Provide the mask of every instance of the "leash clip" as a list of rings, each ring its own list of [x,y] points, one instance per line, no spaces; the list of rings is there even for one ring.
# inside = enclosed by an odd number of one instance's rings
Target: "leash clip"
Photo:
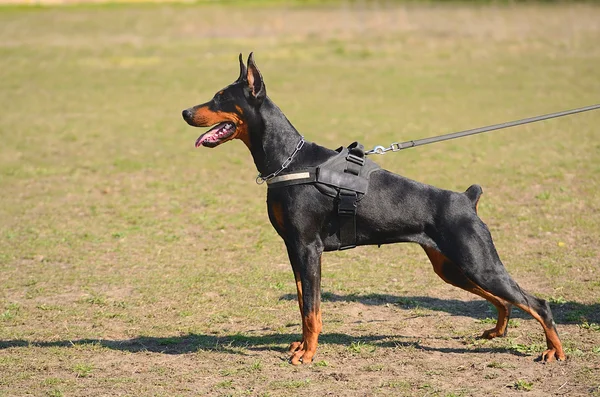
[[[382,146],[375,146],[372,152],[378,154],[382,155],[385,154],[386,150],[386,148]]]

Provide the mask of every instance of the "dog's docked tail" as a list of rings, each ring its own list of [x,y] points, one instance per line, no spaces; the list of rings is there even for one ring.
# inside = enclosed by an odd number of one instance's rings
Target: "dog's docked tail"
[[[477,213],[477,207],[479,199],[483,192],[483,191],[480,185],[474,184],[467,189],[464,193],[470,200],[472,203],[473,207]]]

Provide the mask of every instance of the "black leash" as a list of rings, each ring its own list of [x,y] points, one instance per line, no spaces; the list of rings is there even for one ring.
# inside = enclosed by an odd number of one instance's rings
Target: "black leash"
[[[408,141],[401,143],[392,143],[389,147],[377,146],[372,150],[365,152],[366,155],[375,154],[384,154],[389,151],[395,152],[400,150],[433,143],[457,138],[486,132],[535,122],[569,115],[597,109],[600,109],[600,104],[559,112],[539,116],[483,127],[443,135],[421,139]]]

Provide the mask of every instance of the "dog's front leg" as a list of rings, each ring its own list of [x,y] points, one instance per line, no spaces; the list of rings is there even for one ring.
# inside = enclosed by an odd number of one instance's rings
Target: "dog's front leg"
[[[288,253],[295,275],[298,295],[298,299],[302,321],[302,342],[293,342],[289,349],[293,353],[290,359],[291,363],[295,365],[302,363],[307,364],[311,362],[317,348],[319,334],[322,329],[322,325],[320,305],[321,297],[320,289],[321,279],[321,255],[323,251],[322,244],[315,242],[306,245],[299,242],[287,243]]]
[[[298,269],[294,268],[294,273],[296,284],[298,304],[299,304],[300,314],[302,319],[304,318],[303,301],[302,283],[300,273]],[[291,343],[289,347],[289,352],[294,353],[297,351],[301,350],[303,344],[303,340],[297,341]]]

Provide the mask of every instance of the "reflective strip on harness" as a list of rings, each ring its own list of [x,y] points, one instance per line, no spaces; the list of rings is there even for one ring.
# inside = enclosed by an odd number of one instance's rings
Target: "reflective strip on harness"
[[[276,183],[302,179],[307,179],[311,177],[309,172],[297,172],[299,173],[295,173],[287,174],[275,177],[267,181],[267,184],[270,185]]]

